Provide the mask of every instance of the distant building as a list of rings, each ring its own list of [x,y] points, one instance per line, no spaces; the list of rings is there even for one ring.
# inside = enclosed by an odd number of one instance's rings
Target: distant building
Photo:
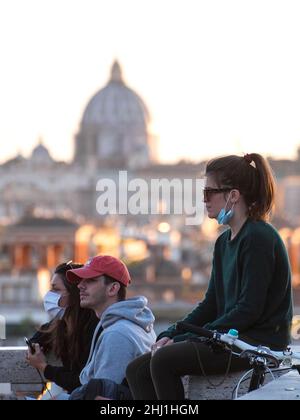
[[[140,167],[148,167],[154,160],[151,135],[149,132],[150,115],[144,102],[133,90],[126,86],[122,76],[121,68],[118,62],[115,62],[112,68],[110,80],[106,86],[94,95],[87,105],[82,118],[79,132],[76,137],[75,146],[75,158],[74,163],[86,168],[129,168],[134,169]]]
[[[30,272],[42,268],[54,269],[62,261],[66,261],[74,258],[75,242],[75,234],[79,226],[65,219],[53,218],[38,218],[28,215],[15,224],[9,226],[4,230],[1,240],[1,257],[6,259],[7,264],[1,266],[3,272],[6,266],[9,272],[12,266],[16,272]]]
[[[49,219],[41,218],[37,218],[27,215],[15,224],[5,227],[1,233],[0,246],[0,300],[1,304],[20,303],[26,304],[39,303],[43,294],[49,289],[50,271],[63,261],[68,261],[74,257],[75,243],[75,236],[78,226],[75,224],[64,219],[55,218]]]

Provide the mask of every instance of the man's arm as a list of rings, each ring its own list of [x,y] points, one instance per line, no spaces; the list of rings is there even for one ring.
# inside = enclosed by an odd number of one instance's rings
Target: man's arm
[[[96,379],[109,379],[119,384],[122,382],[126,375],[126,369],[128,365],[136,356],[136,348],[133,342],[123,334],[118,331],[111,331],[104,334],[100,345],[95,356],[94,377]]]

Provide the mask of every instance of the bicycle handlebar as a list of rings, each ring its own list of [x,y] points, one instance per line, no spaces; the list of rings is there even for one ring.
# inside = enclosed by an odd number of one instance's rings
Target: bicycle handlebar
[[[251,351],[256,354],[259,353],[262,357],[267,355],[272,356],[278,360],[282,362],[292,359],[300,360],[300,353],[295,353],[288,349],[287,351],[281,352],[273,351],[267,347],[263,346],[253,346],[239,339],[238,338],[238,332],[234,330],[230,330],[229,332],[224,334],[216,331],[212,331],[183,321],[179,321],[181,322],[177,322],[176,327],[178,331],[195,333],[198,336],[206,338],[211,339],[217,343],[223,343],[229,345],[230,347],[234,346],[238,348],[242,351]]]
[[[181,330],[185,332],[189,332],[194,333],[202,337],[208,338],[209,339],[214,338],[215,333],[213,331],[200,327],[197,326],[193,324],[188,323],[181,321],[182,322],[177,322],[176,326],[178,330]]]

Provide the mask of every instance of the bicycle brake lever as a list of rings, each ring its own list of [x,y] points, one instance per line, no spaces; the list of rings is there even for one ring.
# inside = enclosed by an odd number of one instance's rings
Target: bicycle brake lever
[[[276,357],[271,354],[265,352],[253,350],[244,350],[240,355],[241,358],[248,358],[250,359],[251,357],[255,358],[259,358],[259,357],[263,358],[269,363],[273,363],[275,368],[277,368],[280,366],[280,362]]]

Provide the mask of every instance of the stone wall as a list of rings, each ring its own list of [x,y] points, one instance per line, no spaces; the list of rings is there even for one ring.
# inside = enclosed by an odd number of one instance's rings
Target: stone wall
[[[36,370],[28,365],[26,361],[26,347],[17,347],[13,348],[5,347],[0,347],[0,399],[23,399],[25,395],[35,397],[40,394],[43,386],[41,379]],[[224,380],[224,375],[218,375],[210,376],[209,383],[206,378],[196,376],[184,377],[183,381],[186,393],[186,397],[191,400],[228,400],[232,398],[232,393],[234,389],[244,372],[230,373]],[[243,399],[300,399],[300,376],[296,371],[285,375],[258,390],[244,396]],[[250,381],[246,381],[241,388],[241,395],[246,392]],[[298,351],[299,347],[294,350]],[[268,382],[270,378],[265,381]]]
[[[11,390],[10,398],[21,398],[25,395],[36,397],[41,392],[43,385],[40,377],[38,373],[34,368],[30,367],[26,361],[26,356],[27,348],[25,347],[12,348],[8,347],[0,347],[0,392],[6,394],[6,396],[1,398],[7,398],[7,395]]]

